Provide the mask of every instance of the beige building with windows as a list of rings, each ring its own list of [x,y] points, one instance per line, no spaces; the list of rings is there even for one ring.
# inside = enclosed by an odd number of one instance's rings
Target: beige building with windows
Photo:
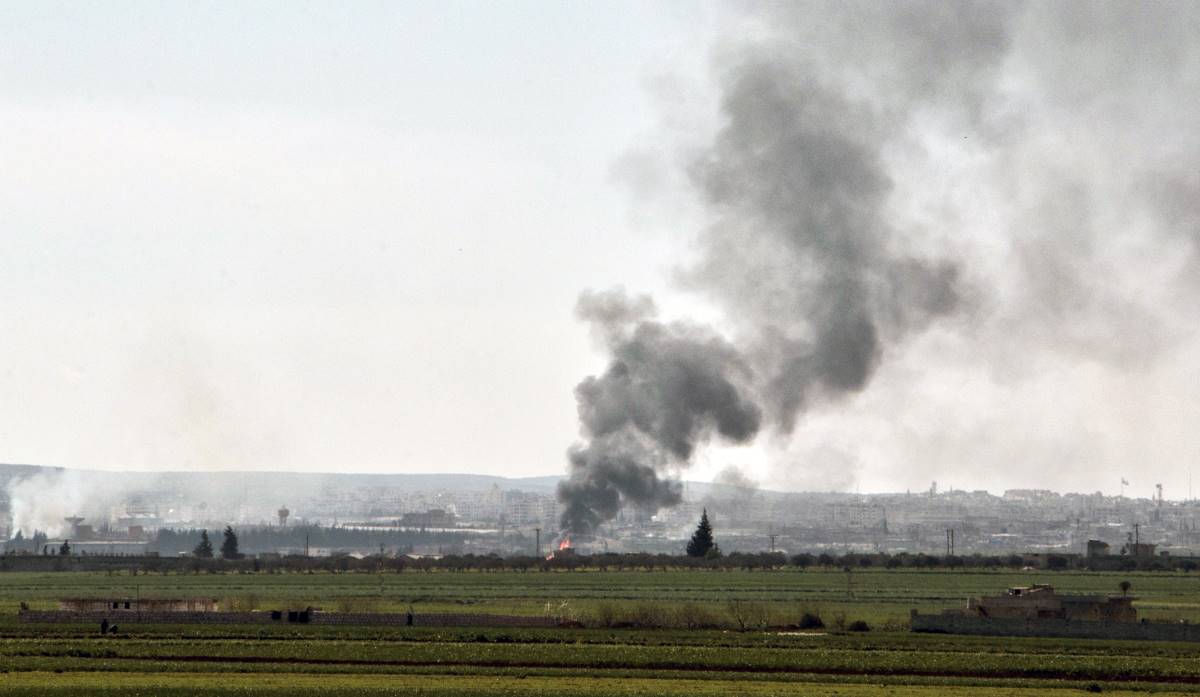
[[[1010,588],[1004,595],[970,598],[964,615],[995,619],[1054,619],[1114,622],[1137,622],[1132,596],[1076,595],[1059,595],[1049,584],[1036,584],[1031,586]]]

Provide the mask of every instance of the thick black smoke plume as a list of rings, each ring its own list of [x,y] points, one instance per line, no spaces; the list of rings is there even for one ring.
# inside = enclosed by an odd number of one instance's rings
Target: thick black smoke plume
[[[581,533],[612,517],[623,503],[655,508],[677,503],[679,492],[661,473],[687,464],[697,444],[715,436],[737,444],[755,439],[765,412],[778,430],[790,433],[799,415],[817,398],[833,399],[864,388],[881,359],[885,343],[955,308],[957,271],[951,263],[903,255],[883,211],[892,184],[880,153],[886,130],[874,122],[874,114],[818,80],[807,67],[751,52],[728,65],[722,76],[724,122],[708,151],[693,164],[691,176],[714,221],[701,237],[704,254],[688,281],[724,306],[742,332],[737,345],[706,328],[658,323],[643,316],[654,307],[648,299],[631,301],[616,293],[583,295],[579,316],[596,324],[613,357],[605,375],[585,379],[575,390],[585,443],[570,450],[570,477],[559,489],[565,529]]]
[[[808,411],[865,390],[881,365],[935,325],[953,333],[972,361],[1007,351],[993,362],[1007,371],[1037,351],[1121,357],[1146,356],[1160,336],[1158,316],[1177,296],[1157,288],[1144,304],[1107,281],[1140,263],[1128,232],[1140,226],[1195,246],[1197,142],[1193,130],[1162,127],[1185,120],[1153,107],[1168,102],[1193,115],[1196,101],[1178,98],[1200,84],[1200,53],[1186,28],[1196,26],[1196,11],[1180,5],[1149,3],[848,2],[751,3],[734,18],[714,53],[720,121],[707,145],[691,159],[686,173],[709,221],[698,234],[698,259],[682,271],[683,284],[723,310],[722,330],[655,321],[652,301],[586,292],[579,310],[604,340],[612,359],[604,375],[586,378],[576,389],[583,442],[572,449],[570,475],[559,491],[567,530],[587,531],[628,503],[653,508],[679,500],[672,477],[707,440],[750,443],[764,426],[780,436],[792,433]],[[969,202],[944,171],[951,168],[971,180]],[[1140,180],[1112,166],[1139,162]],[[1145,288],[1144,279],[1125,279],[1126,288]],[[955,237],[959,226],[971,228],[972,239]]]
[[[892,184],[880,156],[882,144],[868,118],[842,98],[798,71],[756,60],[731,69],[725,79],[725,124],[708,154],[694,166],[694,178],[717,221],[703,233],[707,254],[691,277],[697,286],[710,292],[746,327],[749,348],[760,371],[762,398],[781,431],[791,432],[797,417],[816,396],[834,397],[863,389],[880,360],[884,344],[956,308],[958,270],[952,262],[914,258],[897,251],[900,234],[887,222],[884,209]]]
[[[605,293],[585,293],[579,302],[578,315],[591,322],[611,353],[613,359],[604,375],[588,377],[575,388],[582,428],[588,443],[570,450],[571,477],[559,487],[559,497],[565,502],[564,527],[575,532],[589,532],[599,523],[612,517],[624,502],[652,510],[679,502],[679,486],[660,477],[660,471],[687,464],[697,445],[716,435],[731,442],[748,442],[758,433],[762,414],[752,394],[750,368],[732,345],[708,330],[696,326],[660,323],[647,318],[655,312],[649,298],[630,299],[618,290]]]

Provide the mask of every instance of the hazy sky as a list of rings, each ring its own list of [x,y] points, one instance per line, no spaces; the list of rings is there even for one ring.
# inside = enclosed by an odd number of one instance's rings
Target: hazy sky
[[[579,437],[574,386],[605,368],[604,350],[573,313],[580,291],[618,286],[654,295],[663,317],[700,319],[733,336],[746,333],[743,311],[693,283],[693,262],[712,265],[712,221],[733,204],[697,182],[697,152],[725,156],[715,167],[728,177],[739,138],[717,130],[743,117],[729,75],[758,53],[837,95],[820,103],[847,141],[869,149],[888,180],[876,206],[904,257],[951,258],[961,281],[960,303],[930,324],[895,321],[863,388],[803,411],[790,435],[770,430],[753,447],[701,447],[689,476],[707,478],[732,462],[767,486],[875,491],[926,487],[1116,489],[1123,474],[1146,496],[1159,480],[1178,498],[1200,453],[1200,344],[1195,331],[1200,231],[1196,18],[1192,4],[1013,4],[899,17],[813,6],[673,3],[2,3],[0,7],[0,461],[115,469],[272,469],[532,475],[564,472],[567,447]],[[716,295],[746,292],[734,277]]]
[[[614,161],[659,119],[646,86],[700,18],[643,3],[4,3],[0,8],[0,264],[0,461],[120,468],[190,467],[555,473],[576,430],[572,386],[598,362],[571,310],[582,287],[620,282],[643,288],[662,283],[664,243],[632,225],[628,197],[613,180]]]

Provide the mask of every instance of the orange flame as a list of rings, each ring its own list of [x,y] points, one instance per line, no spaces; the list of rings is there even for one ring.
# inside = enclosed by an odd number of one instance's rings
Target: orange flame
[[[557,551],[553,551],[545,557],[547,561],[553,560],[560,551],[569,551],[572,549],[569,537],[564,537],[557,547]]]

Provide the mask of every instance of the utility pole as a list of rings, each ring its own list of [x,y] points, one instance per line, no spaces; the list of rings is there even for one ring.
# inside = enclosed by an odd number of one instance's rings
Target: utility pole
[[[536,556],[540,558],[542,556],[541,551],[540,534],[541,530],[540,526],[535,528],[536,552]]]
[[[309,534],[310,533],[306,532],[305,537],[305,549],[304,556],[307,558],[310,554],[310,543],[309,545],[310,539]]]

